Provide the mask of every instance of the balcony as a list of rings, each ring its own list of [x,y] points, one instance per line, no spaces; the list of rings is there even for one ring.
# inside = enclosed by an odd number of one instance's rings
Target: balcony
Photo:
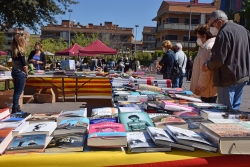
[[[143,40],[143,43],[155,43],[155,40],[152,40],[147,39]]]
[[[188,48],[188,41],[172,41],[170,40],[173,45],[176,43],[181,43],[183,47],[184,48]],[[190,41],[189,46],[191,48],[195,48],[197,45],[195,41]],[[157,42],[156,47],[156,48],[160,48],[162,46],[162,42]]]
[[[159,30],[157,31],[166,30],[182,30],[186,31],[184,30],[189,30],[189,24],[179,23],[167,23],[160,25],[157,29]],[[191,30],[191,31],[195,29],[196,28],[198,24],[192,24],[190,28]]]

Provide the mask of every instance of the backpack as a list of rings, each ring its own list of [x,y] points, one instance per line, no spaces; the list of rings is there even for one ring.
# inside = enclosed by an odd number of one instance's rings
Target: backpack
[[[185,54],[183,62],[181,68],[177,60],[175,60],[175,58],[174,59],[175,61],[174,62],[171,74],[175,76],[179,76],[183,74],[182,68],[184,64],[186,55]]]

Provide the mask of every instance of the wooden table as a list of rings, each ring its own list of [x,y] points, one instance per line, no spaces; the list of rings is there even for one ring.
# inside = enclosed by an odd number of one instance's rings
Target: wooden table
[[[12,77],[10,76],[1,76],[0,79],[0,81],[4,81],[5,83],[5,90],[9,90],[10,88],[10,80],[12,80]]]

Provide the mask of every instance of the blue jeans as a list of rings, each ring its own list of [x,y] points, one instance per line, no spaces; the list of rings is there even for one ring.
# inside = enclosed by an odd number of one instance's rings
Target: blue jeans
[[[179,76],[173,76],[171,77],[172,81],[172,88],[182,88],[183,83],[183,79],[185,75],[186,74],[183,74]]]
[[[11,107],[15,108],[18,107],[19,103],[19,99],[24,89],[26,81],[26,74],[23,72],[19,70],[13,69],[11,74],[13,79],[14,87],[13,102],[13,106]]]
[[[227,109],[235,110],[239,110],[240,108],[241,103],[242,99],[242,95],[244,88],[244,87],[247,83],[248,82],[245,82],[241,83],[227,87],[217,87],[218,101],[218,103],[220,103],[225,105],[229,108]]]

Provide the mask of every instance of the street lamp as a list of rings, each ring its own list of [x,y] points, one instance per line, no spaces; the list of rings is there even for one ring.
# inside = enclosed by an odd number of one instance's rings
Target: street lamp
[[[190,8],[190,12],[189,25],[189,29],[188,42],[188,57],[189,55],[190,46],[190,42],[191,34],[190,36],[191,32],[191,26],[192,12],[192,6],[195,2],[195,0],[190,0],[190,4],[186,7]]]
[[[71,24],[71,12],[73,12],[73,10],[72,9],[68,9],[69,15],[69,36],[68,45],[70,48],[70,38]]]
[[[135,40],[135,58],[136,56],[136,43],[137,31],[137,27],[139,27],[139,25],[135,25],[136,29]]]

